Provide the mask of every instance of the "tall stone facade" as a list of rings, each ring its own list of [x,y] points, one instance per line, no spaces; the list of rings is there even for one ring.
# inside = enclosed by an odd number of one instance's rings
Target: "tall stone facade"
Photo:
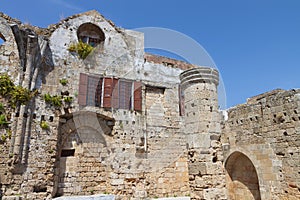
[[[119,28],[95,11],[91,11],[70,17],[56,24],[44,29],[25,24],[4,14],[0,14],[0,38],[4,41],[0,46],[0,91],[1,95],[0,122],[1,135],[0,150],[0,199],[50,199],[61,196],[104,194],[113,194],[118,199],[148,199],[162,197],[186,196],[192,199],[299,199],[300,178],[299,147],[300,90],[287,91],[277,90],[251,98],[246,103],[230,109],[226,112],[218,110],[218,71],[208,67],[201,67],[175,60],[144,53],[144,39],[142,33]],[[87,56],[87,44],[94,48]]]

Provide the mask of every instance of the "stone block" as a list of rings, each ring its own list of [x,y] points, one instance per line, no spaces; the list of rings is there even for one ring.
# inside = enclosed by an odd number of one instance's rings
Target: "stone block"
[[[116,186],[123,184],[124,184],[124,179],[112,179],[111,181],[111,185]]]
[[[201,174],[202,175],[207,173],[206,164],[202,162],[197,162],[189,164],[189,174],[192,175],[197,175]]]

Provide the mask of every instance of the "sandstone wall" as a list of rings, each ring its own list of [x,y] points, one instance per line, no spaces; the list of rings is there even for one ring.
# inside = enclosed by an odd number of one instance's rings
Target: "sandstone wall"
[[[276,90],[249,99],[246,104],[239,105],[229,110],[228,115],[228,119],[225,124],[224,133],[222,140],[226,163],[225,166],[228,176],[230,176],[229,169],[233,167],[235,162],[244,173],[250,169],[242,165],[240,160],[236,158],[230,160],[231,156],[238,152],[244,155],[239,158],[247,157],[254,165],[257,173],[261,199],[299,199],[299,183],[300,179],[299,172],[299,147],[300,143],[299,136],[299,125],[299,109],[300,101],[299,90],[292,90],[288,91]],[[236,188],[239,183],[250,184],[247,179],[243,178],[240,180],[236,180]],[[229,193],[230,196],[238,196],[233,189]],[[228,178],[226,184],[231,184],[232,179]],[[252,174],[250,179],[255,179],[255,174]],[[248,186],[243,192],[250,189]]]
[[[144,63],[143,34],[132,31],[119,29],[100,15],[92,11],[66,20],[45,30],[33,29],[32,36],[33,40],[29,43],[34,51],[29,51],[22,59],[14,58],[14,62],[18,63],[34,59],[38,60],[26,65],[25,79],[20,81],[21,85],[28,85],[28,89],[37,89],[40,93],[27,105],[18,107],[16,112],[13,116],[16,124],[12,123],[13,133],[12,138],[1,144],[1,182],[3,198],[42,199],[63,195],[87,195],[99,193],[109,193],[117,195],[121,198],[133,197],[138,199],[149,197],[184,196],[190,194],[189,186],[186,144],[179,132],[183,120],[179,113],[179,106],[178,89],[180,69],[175,68],[157,63]],[[78,104],[80,73],[142,81],[142,111],[136,111],[129,109],[107,109],[91,106],[83,106]],[[78,41],[76,30],[81,24],[90,22],[97,24],[105,34],[106,40],[84,61],[68,51],[70,44]],[[54,106],[46,102],[42,97],[47,94],[74,98],[71,103],[62,102],[62,106]],[[0,69],[6,71],[10,74],[15,74],[12,78],[16,80],[24,75],[23,70],[16,70],[16,66],[6,67],[4,62]],[[153,73],[153,68],[158,73],[154,81],[147,73]],[[45,122],[50,126],[46,129],[42,129],[40,122]],[[10,43],[5,43],[1,48],[10,48]],[[68,80],[66,85],[61,84],[60,80]],[[23,26],[18,24],[21,31]],[[11,30],[7,25],[6,30]],[[7,56],[4,52],[1,56]],[[24,39],[29,36],[25,34]],[[5,58],[3,62],[9,59]]]

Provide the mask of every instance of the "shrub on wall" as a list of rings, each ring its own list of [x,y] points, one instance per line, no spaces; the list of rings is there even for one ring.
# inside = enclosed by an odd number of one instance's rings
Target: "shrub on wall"
[[[85,59],[93,50],[95,48],[90,45],[81,41],[80,41],[77,43],[71,44],[68,49],[70,52],[74,52],[78,54],[78,55],[81,59]]]
[[[68,80],[66,79],[61,79],[60,82],[61,85],[66,86],[68,84]]]
[[[15,86],[8,74],[4,73],[2,74],[0,74],[0,95],[7,99],[11,107],[15,107],[17,103],[24,104],[26,104],[30,99],[36,95],[37,95],[37,91],[31,91],[21,86]]]
[[[62,96],[58,96],[56,95],[52,96],[48,93],[43,96],[43,97],[46,103],[49,103],[53,105],[53,106],[60,107],[62,104]]]
[[[40,126],[41,128],[45,130],[49,129],[49,126],[47,122],[45,121],[41,121]]]

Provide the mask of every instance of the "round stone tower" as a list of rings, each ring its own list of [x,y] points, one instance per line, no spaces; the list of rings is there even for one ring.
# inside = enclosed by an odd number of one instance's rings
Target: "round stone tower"
[[[218,101],[217,88],[219,80],[219,75],[217,70],[210,68],[203,68],[198,67],[182,72],[180,76],[181,82],[181,94],[184,99],[184,113],[185,127],[184,134],[188,135],[190,147],[197,147],[210,148],[210,135],[220,134],[220,119],[218,109]]]
[[[224,176],[224,172],[222,169],[222,163],[223,157],[220,139],[221,128],[220,127],[221,118],[218,109],[218,99],[217,88],[219,81],[219,75],[217,70],[210,68],[199,67],[183,71],[180,76],[181,83],[180,88],[182,101],[180,106],[184,108],[184,125],[182,128],[182,132],[186,137],[188,146],[189,164],[188,162],[191,194],[191,198],[202,199],[226,199]]]

